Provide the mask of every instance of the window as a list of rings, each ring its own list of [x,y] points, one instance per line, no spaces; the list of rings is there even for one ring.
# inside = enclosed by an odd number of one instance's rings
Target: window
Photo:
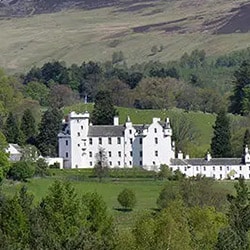
[[[196,167],[196,171],[199,171],[199,167]]]
[[[222,171],[222,166],[220,166],[220,171]]]
[[[139,138],[139,144],[142,144],[142,138]]]
[[[65,156],[66,154],[66,158],[68,158],[68,152],[66,152]]]
[[[213,166],[213,170],[215,171],[215,166]]]
[[[215,178],[215,174],[213,174],[213,178]]]
[[[158,157],[158,151],[155,151],[155,156]]]
[[[108,144],[112,144],[112,138],[108,138]]]
[[[142,166],[142,161],[140,161],[140,166]]]
[[[121,157],[121,151],[118,151],[118,157]]]
[[[89,144],[92,145],[93,143],[93,142],[92,138],[89,138]]]
[[[158,138],[155,138],[155,144],[158,144]]]
[[[119,160],[118,162],[118,166],[120,166],[121,165]]]
[[[121,144],[121,138],[119,136],[117,139],[117,144]]]
[[[108,152],[109,157],[113,156],[112,155],[111,151]]]
[[[184,171],[187,171],[187,167],[184,167]]]
[[[78,144],[78,147],[80,147],[80,144]]]
[[[88,164],[90,164],[91,167],[92,165],[92,161]]]
[[[143,155],[143,152],[141,150],[140,152],[140,157],[144,156]]]
[[[78,168],[78,165],[76,163],[75,168]]]
[[[133,153],[134,152],[130,151],[130,156],[133,157]]]
[[[206,167],[204,165],[203,170],[206,171]]]
[[[222,174],[220,174],[220,179],[222,179]]]
[[[229,170],[229,167],[227,165],[227,170]]]
[[[240,166],[239,168],[240,172],[242,170],[242,166]]]
[[[68,146],[68,140],[65,141],[66,146]]]
[[[129,161],[129,165],[132,165],[132,161]]]
[[[81,120],[77,119],[77,123],[81,122],[79,121]]]
[[[80,132],[79,133],[78,131],[77,136],[80,137]]]
[[[129,133],[130,134],[132,134],[132,130],[130,128]]]
[[[110,160],[109,165],[112,166],[112,162]]]
[[[83,130],[83,126],[81,126],[81,130]]]
[[[154,132],[157,133],[157,128],[154,128]]]
[[[99,144],[102,144],[102,138],[99,138]]]
[[[134,143],[133,142],[133,139],[131,137],[130,139],[130,144]]]
[[[90,151],[89,153],[89,157],[92,157],[92,152]]]
[[[153,161],[153,165],[155,165],[155,161]]]

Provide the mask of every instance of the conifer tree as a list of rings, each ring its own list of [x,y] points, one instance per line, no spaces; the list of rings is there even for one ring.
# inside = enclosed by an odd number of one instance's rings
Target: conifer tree
[[[229,119],[227,116],[225,111],[221,110],[218,114],[216,119],[215,124],[213,127],[214,131],[214,135],[211,142],[211,152],[213,157],[221,158],[224,157],[230,157],[231,155],[231,145],[230,138],[231,140],[230,123]]]
[[[48,109],[44,114],[41,121],[40,126],[40,131],[37,137],[36,144],[37,147],[40,151],[43,156],[57,156],[58,139],[57,136],[60,130],[61,124],[62,114],[60,110],[58,109]]]
[[[106,91],[99,91],[96,96],[95,100],[94,109],[92,115],[92,120],[93,124],[98,125],[112,125],[113,123],[113,117],[118,114],[117,113],[116,109],[114,107],[112,99],[110,92]]]
[[[241,65],[239,70],[238,70],[234,73],[235,81],[234,93],[231,97],[231,105],[230,110],[232,113],[244,115],[244,114],[248,114],[250,111],[250,61],[244,61]]]
[[[10,112],[6,120],[4,128],[4,133],[6,137],[8,143],[18,143],[19,136],[20,132],[19,130],[18,123],[12,112]]]
[[[30,109],[26,109],[23,114],[21,122],[20,128],[24,135],[26,142],[30,142],[33,140],[31,139],[35,137],[36,130],[36,126],[35,119]]]

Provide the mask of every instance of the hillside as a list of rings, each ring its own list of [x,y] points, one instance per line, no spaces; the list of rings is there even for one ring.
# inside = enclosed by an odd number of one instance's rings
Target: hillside
[[[40,65],[50,60],[63,60],[69,64],[92,60],[104,61],[110,60],[114,51],[123,51],[128,64],[153,60],[167,61],[179,58],[184,53],[197,49],[205,49],[206,53],[211,56],[219,55],[244,48],[249,47],[250,27],[250,4],[245,0],[236,1],[226,0],[215,1],[209,0],[183,0],[177,1],[145,0],[102,0],[97,1],[83,0],[46,1],[38,0],[16,0],[12,1],[6,0],[0,0],[0,27],[1,31],[0,42],[0,66],[11,72],[20,72],[24,70],[29,70],[32,65]],[[161,52],[151,53],[152,46],[161,47]]]

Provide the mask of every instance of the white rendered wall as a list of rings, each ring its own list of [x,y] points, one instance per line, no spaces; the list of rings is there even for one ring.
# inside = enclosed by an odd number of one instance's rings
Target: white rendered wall
[[[163,127],[160,125],[157,119],[153,119],[153,123],[150,125],[148,129],[147,134],[143,139],[143,165],[146,169],[150,169],[150,168],[154,170],[159,169],[159,168],[161,164],[165,164],[169,165],[170,163],[170,159],[175,157],[174,156],[174,151],[172,150],[171,141],[171,136],[165,136]]]
[[[114,167],[124,167],[124,138],[119,136],[120,140],[120,144],[118,144],[118,137],[103,137],[101,138],[102,144],[99,144],[99,137],[91,137],[92,141],[92,145],[88,143],[88,165],[89,167],[93,167],[95,165],[96,161],[96,155],[99,151],[100,147],[104,149],[107,157],[107,161],[109,165],[109,167],[113,168]],[[111,138],[111,145],[109,142],[109,138]],[[89,140],[91,138],[88,138],[88,142]]]

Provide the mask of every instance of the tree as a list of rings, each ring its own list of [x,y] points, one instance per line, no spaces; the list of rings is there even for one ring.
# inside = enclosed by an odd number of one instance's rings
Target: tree
[[[122,207],[126,210],[132,210],[134,207],[136,203],[136,197],[134,191],[130,189],[126,188],[122,190],[119,194],[117,198],[118,201]]]
[[[18,123],[12,112],[10,112],[5,123],[4,130],[5,135],[8,142],[11,143],[18,143],[19,138],[20,134],[19,127],[18,128]]]
[[[243,144],[242,147],[243,145],[242,151],[244,155],[245,152],[245,148],[246,146],[250,146],[250,133],[249,129],[246,129],[245,132],[243,140]]]
[[[47,163],[44,158],[39,158],[36,162],[35,175],[43,177],[46,176],[50,175],[49,174],[48,170],[49,168],[49,167]]]
[[[170,178],[174,175],[173,174],[170,168],[165,164],[161,164],[160,167],[160,171],[158,173],[158,178],[162,180],[165,179],[172,179]]]
[[[113,118],[118,114],[116,110],[113,105],[113,103],[110,92],[106,91],[99,91],[96,96],[95,100],[94,109],[92,115],[92,120],[93,124],[98,125],[109,125],[113,124]]]
[[[240,249],[245,250],[249,249],[249,244],[248,235],[250,227],[250,195],[248,187],[243,178],[240,178],[238,182],[234,186],[236,191],[236,195],[228,195],[227,198],[230,204],[229,211],[227,215],[229,222],[229,227],[228,227],[221,231],[219,235],[216,249],[224,249],[235,250]]]
[[[8,144],[4,135],[0,132],[0,184],[6,176],[8,171],[9,171],[10,166],[10,162],[8,158],[8,153],[7,155],[6,150],[8,146]]]
[[[76,93],[73,92],[71,88],[66,85],[61,85],[57,84],[53,86],[52,86],[50,90],[49,98],[49,102],[52,107],[60,108],[71,105],[78,100],[79,100],[79,98]]]
[[[230,125],[230,121],[226,114],[225,110],[221,110],[218,114],[216,119],[215,124],[213,127],[214,131],[214,135],[211,142],[211,153],[213,157],[221,158],[222,157],[230,157],[231,155],[231,144],[230,140],[231,138]]]
[[[234,93],[231,97],[231,102],[230,111],[233,113],[238,114],[242,114],[240,115],[246,114],[250,111],[249,107],[250,97],[249,89],[250,85],[250,61],[243,61],[239,69],[240,70],[235,71],[234,75],[235,79]]]
[[[48,105],[48,101],[49,89],[45,84],[38,82],[32,82],[34,81],[27,83],[27,85],[25,85],[25,93],[34,100],[38,101],[41,106],[46,106]]]
[[[26,109],[24,112],[23,116],[22,116],[20,128],[25,137],[25,141],[29,143],[35,142],[34,141],[34,140],[36,133],[36,122],[34,117],[30,109]]]
[[[27,181],[27,179],[33,177],[35,172],[35,166],[33,163],[24,161],[14,162],[8,173],[8,177],[14,179],[12,180],[23,181]]]
[[[55,156],[57,155],[57,151],[58,141],[57,136],[60,130],[61,126],[62,115],[61,111],[55,108],[51,108],[53,109],[48,109],[44,114],[41,121],[39,128],[40,131],[36,139],[36,145],[37,147],[40,151],[43,156]]]
[[[99,148],[99,152],[95,154],[96,164],[94,166],[93,170],[93,174],[98,177],[100,182],[101,182],[103,178],[108,176],[109,168],[109,167],[107,159],[106,152],[103,148]]]

